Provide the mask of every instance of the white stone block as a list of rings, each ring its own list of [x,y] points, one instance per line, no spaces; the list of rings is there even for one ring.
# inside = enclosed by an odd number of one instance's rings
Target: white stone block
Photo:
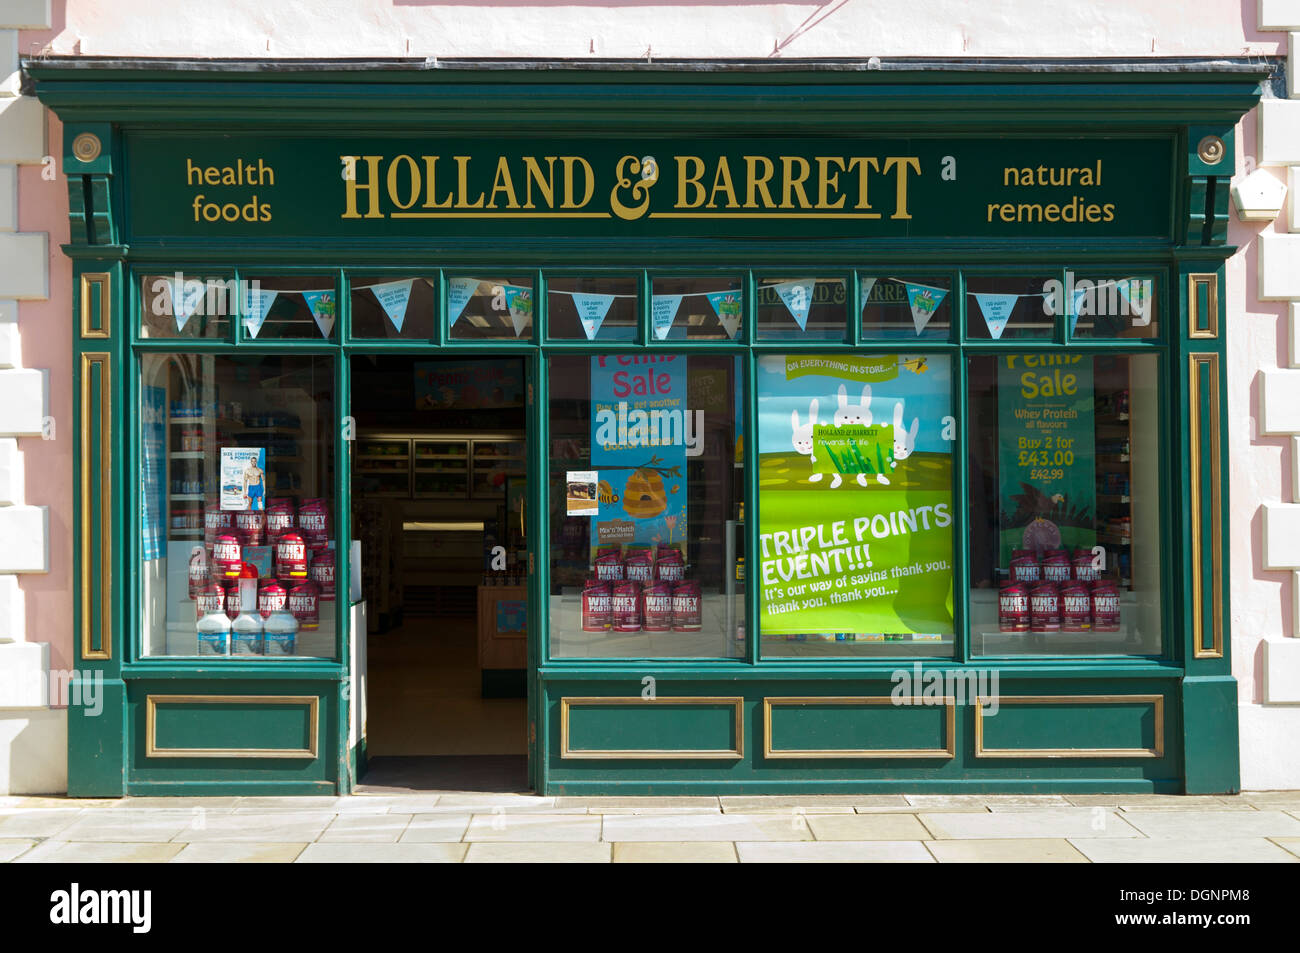
[[[1263,640],[1263,699],[1266,704],[1300,704],[1300,639],[1270,637]]]
[[[4,4],[0,8],[0,27],[18,29],[48,29],[52,26],[51,17],[51,0],[4,0]]]
[[[1258,115],[1259,165],[1282,165],[1300,163],[1300,99],[1271,99],[1260,102]]]
[[[1300,98],[1300,92],[1296,87],[1296,81],[1300,73],[1298,66],[1297,57],[1300,50],[1300,33],[1290,32],[1288,40],[1287,80],[1288,98]]]
[[[1239,734],[1241,749],[1241,782],[1243,790],[1300,790],[1300,757],[1293,756],[1300,733],[1300,706],[1268,706],[1242,703],[1238,708]]]
[[[1300,504],[1278,503],[1264,503],[1263,508],[1263,530],[1264,570],[1300,569]]]
[[[48,237],[46,233],[0,233],[0,295],[11,298],[24,299],[48,299],[48,266],[47,251]]]
[[[1288,231],[1295,233],[1300,233],[1300,197],[1296,197],[1296,189],[1300,187],[1300,166],[1293,166],[1288,168],[1288,199],[1287,203],[1289,212],[1287,221]]]
[[[1300,370],[1265,370],[1261,372],[1260,407],[1260,431],[1265,434],[1300,434]]]
[[[1265,231],[1260,236],[1257,242],[1259,253],[1259,296],[1261,300],[1300,299],[1300,234],[1290,234]]]
[[[0,162],[40,163],[46,153],[45,142],[45,113],[40,103],[33,97],[0,97]]]
[[[25,640],[25,605],[23,592],[15,575],[0,575],[0,643],[21,642]]]
[[[41,435],[43,419],[46,415],[46,399],[45,374],[42,370],[14,368],[0,371],[0,435],[9,436]]]
[[[1284,207],[1288,191],[1287,185],[1269,170],[1261,168],[1234,182],[1229,190],[1240,221],[1272,221]]]
[[[0,369],[21,366],[20,338],[17,321],[17,302],[11,299],[0,298]]]
[[[17,440],[12,438],[0,438],[0,506],[20,505],[24,504],[24,474],[23,457],[18,448]]]
[[[49,692],[49,644],[41,642],[23,642],[0,645],[0,709],[35,708],[47,707],[50,703]]]
[[[1259,0],[1257,28],[1261,31],[1272,31],[1300,29],[1300,0]]]
[[[59,794],[67,791],[67,713],[65,708],[0,711],[0,794],[15,795]]]
[[[48,572],[49,564],[48,525],[48,506],[12,506],[0,508],[0,539],[5,542],[0,548],[0,573],[29,572]]]
[[[17,181],[17,165],[0,165],[0,232],[12,232],[17,230],[18,224]]]
[[[19,84],[18,32],[14,30],[0,30],[0,97],[18,96]]]

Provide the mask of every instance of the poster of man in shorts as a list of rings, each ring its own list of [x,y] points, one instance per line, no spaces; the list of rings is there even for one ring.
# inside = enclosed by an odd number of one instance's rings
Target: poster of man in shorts
[[[265,506],[265,448],[234,448],[221,448],[220,483],[221,510],[263,510]]]

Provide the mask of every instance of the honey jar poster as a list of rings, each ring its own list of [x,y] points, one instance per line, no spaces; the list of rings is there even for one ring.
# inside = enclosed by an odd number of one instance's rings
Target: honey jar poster
[[[766,634],[839,634],[943,636],[953,633],[952,534],[951,492],[953,424],[948,362],[910,355],[800,355],[761,357],[758,376],[759,526],[759,575],[762,631]]]
[[[597,471],[598,515],[590,522],[593,555],[600,545],[625,544],[648,546],[677,544],[682,550],[688,533],[686,464],[688,451],[700,452],[702,411],[688,411],[687,358],[674,355],[610,355],[591,358],[590,377],[591,411],[591,470]]]
[[[1094,472],[1096,441],[1093,404],[1094,383],[1092,358],[1078,354],[1028,353],[1004,355],[998,359],[998,424],[1000,565],[1008,567],[1014,549],[1034,550],[1090,548],[1096,544],[1096,486]]]

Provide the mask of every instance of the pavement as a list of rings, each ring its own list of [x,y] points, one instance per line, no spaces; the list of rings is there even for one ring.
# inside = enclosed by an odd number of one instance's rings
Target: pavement
[[[57,797],[0,797],[0,861],[20,863],[59,862],[280,862],[311,863],[414,862],[1067,862],[1300,862],[1300,790],[1220,796],[1106,795],[917,795],[614,797],[540,797],[524,794],[425,793],[304,797],[169,797],[92,800]]]

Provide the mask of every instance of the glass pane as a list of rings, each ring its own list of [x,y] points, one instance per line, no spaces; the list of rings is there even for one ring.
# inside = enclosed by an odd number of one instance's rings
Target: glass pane
[[[953,655],[952,408],[949,360],[945,358],[898,354],[763,355],[758,369],[760,560],[762,656],[922,656],[945,657]]]
[[[966,333],[971,340],[1036,338],[1049,340],[1053,337],[1056,317],[1060,312],[1059,279],[1052,277],[992,277],[966,276],[967,306]]]
[[[927,277],[900,279],[859,275],[859,297],[863,339],[931,339],[946,340],[950,337],[952,307],[951,280],[947,278]]]
[[[637,314],[637,281],[631,278],[572,278],[558,277],[547,279],[548,298],[547,333],[551,339],[569,340],[632,341],[636,336]]]
[[[499,279],[485,279],[457,276],[447,279],[448,318],[451,339],[508,339],[527,338],[531,335],[533,324],[533,283],[531,278]]]
[[[743,320],[743,285],[739,278],[725,278],[653,278],[651,316],[652,340],[732,340],[738,338]]]
[[[242,304],[242,319],[245,337],[251,339],[328,339],[332,337],[337,315],[337,302],[334,278],[327,276],[311,276],[275,277],[255,276],[248,280]]]
[[[846,336],[846,292],[844,279],[831,278],[798,278],[794,279],[764,279],[759,281],[757,291],[757,331],[759,339],[806,340],[844,340]]]
[[[223,338],[228,334],[229,316],[235,313],[238,299],[237,284],[233,278],[187,275],[178,272],[168,275],[145,275],[141,277],[141,294],[140,337],[145,338]]]
[[[350,291],[352,331],[354,337],[390,339],[428,340],[433,336],[435,316],[435,278],[380,278],[358,277],[353,278]]]
[[[743,472],[737,461],[744,399],[739,357],[655,354],[650,356],[555,357],[549,360],[551,556],[549,608],[551,651],[553,657],[737,657],[745,655],[743,519]]]
[[[1155,356],[1015,353],[969,360],[971,643],[975,654],[1028,655],[1155,655],[1161,652],[1161,581],[1158,388],[1159,373]]]
[[[1081,338],[1122,338],[1137,339],[1158,337],[1159,328],[1155,280],[1150,277],[1120,277],[1094,276],[1090,278],[1077,278],[1067,271],[1067,283],[1060,291],[1070,303],[1071,335]]]
[[[321,357],[231,357],[189,354],[146,354],[141,357],[141,569],[143,604],[142,651],[150,656],[333,657],[336,631],[335,570],[337,563],[333,524],[334,383],[332,359]]]

